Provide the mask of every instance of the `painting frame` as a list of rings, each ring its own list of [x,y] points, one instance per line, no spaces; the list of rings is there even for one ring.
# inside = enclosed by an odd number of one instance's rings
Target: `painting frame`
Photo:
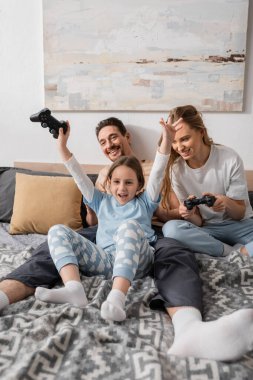
[[[44,79],[46,107],[56,111],[164,111],[178,105],[192,103],[201,111],[226,112],[243,112],[243,102],[248,12],[248,0],[173,0],[141,0],[137,2],[127,0],[123,3],[115,0],[93,0],[92,4],[83,0],[43,0]]]

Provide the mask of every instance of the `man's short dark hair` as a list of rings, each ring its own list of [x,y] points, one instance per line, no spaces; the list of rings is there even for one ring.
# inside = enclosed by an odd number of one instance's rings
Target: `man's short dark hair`
[[[100,130],[107,126],[113,126],[117,127],[120,133],[124,136],[126,135],[127,131],[127,130],[125,126],[121,120],[115,117],[110,117],[99,122],[96,128],[96,135],[98,139],[99,132],[102,131]]]

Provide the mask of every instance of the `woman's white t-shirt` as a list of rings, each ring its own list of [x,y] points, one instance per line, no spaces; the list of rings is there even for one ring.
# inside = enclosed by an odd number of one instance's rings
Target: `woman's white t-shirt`
[[[176,161],[172,168],[172,187],[179,201],[183,202],[189,195],[193,195],[197,197],[202,197],[204,193],[222,194],[232,199],[245,201],[246,209],[244,220],[250,218],[253,214],[249,199],[246,179],[242,160],[238,154],[232,149],[226,146],[212,144],[210,154],[208,159],[202,167],[195,169],[190,168],[185,161],[180,156]],[[232,220],[225,212],[215,212],[206,205],[200,205],[198,206],[205,224],[212,223],[219,223],[225,220]]]

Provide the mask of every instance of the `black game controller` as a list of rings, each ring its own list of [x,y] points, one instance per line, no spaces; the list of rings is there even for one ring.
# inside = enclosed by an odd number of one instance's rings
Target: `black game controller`
[[[188,199],[184,201],[184,204],[188,210],[194,209],[193,208],[194,206],[202,204],[206,204],[208,207],[212,207],[215,202],[216,199],[215,196],[209,196],[207,195],[200,198],[196,198]]]
[[[47,108],[43,109],[37,113],[30,116],[30,120],[33,122],[40,122],[42,127],[45,128],[49,127],[49,131],[53,136],[53,137],[57,139],[59,135],[59,128],[63,128],[64,135],[69,127],[65,121],[60,121],[55,118],[51,115],[51,111]]]

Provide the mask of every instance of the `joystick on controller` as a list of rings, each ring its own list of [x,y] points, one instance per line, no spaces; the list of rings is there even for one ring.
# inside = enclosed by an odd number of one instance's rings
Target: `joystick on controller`
[[[57,139],[59,135],[59,128],[63,128],[64,135],[69,127],[65,121],[60,121],[55,118],[51,115],[51,111],[47,108],[43,109],[37,113],[30,116],[30,120],[33,122],[40,122],[42,127],[45,128],[49,127],[49,131],[53,136],[53,137]]]
[[[184,201],[184,204],[188,210],[194,209],[193,208],[194,206],[202,204],[206,204],[208,207],[212,207],[215,202],[216,199],[215,196],[209,196],[207,195],[200,198],[196,198],[188,199]]]

